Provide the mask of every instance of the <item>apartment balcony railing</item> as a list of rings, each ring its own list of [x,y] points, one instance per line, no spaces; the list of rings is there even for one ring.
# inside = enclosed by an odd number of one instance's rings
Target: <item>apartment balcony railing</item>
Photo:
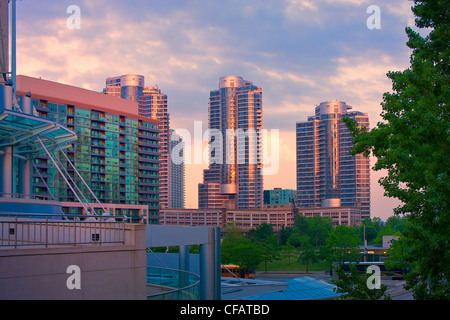
[[[120,216],[75,215],[61,214],[57,215],[39,214],[27,216],[1,213],[0,218],[0,247],[13,247],[15,248],[27,246],[44,246],[90,244],[104,245],[109,244],[125,244],[125,224],[129,222],[130,217]]]
[[[200,295],[200,291],[199,287],[200,283],[200,277],[195,274],[180,270],[156,267],[147,267],[147,300],[199,300]]]

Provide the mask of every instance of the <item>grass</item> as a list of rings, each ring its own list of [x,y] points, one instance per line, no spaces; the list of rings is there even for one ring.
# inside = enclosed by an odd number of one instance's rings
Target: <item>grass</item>
[[[280,259],[271,262],[267,262],[267,271],[301,271],[306,272],[306,266],[295,261],[298,259],[290,257],[290,261],[288,257],[281,257]],[[330,266],[328,262],[323,261],[312,264],[308,266],[308,271],[322,271],[329,270]],[[264,261],[256,268],[256,271],[262,272],[266,271]]]

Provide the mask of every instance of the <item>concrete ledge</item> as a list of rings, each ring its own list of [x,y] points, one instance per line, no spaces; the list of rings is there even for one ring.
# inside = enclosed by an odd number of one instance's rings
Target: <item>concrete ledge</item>
[[[126,229],[128,238],[125,245],[64,245],[47,247],[5,248],[0,249],[0,299],[17,299],[24,300],[28,299],[69,300],[73,299],[80,300],[84,299],[89,300],[103,299],[108,300],[121,299],[144,300],[147,294],[146,275],[145,225],[127,225]],[[79,270],[81,289],[69,289],[67,283],[73,274],[67,268],[73,265],[79,266]]]
[[[202,227],[180,226],[154,225],[146,225],[146,243],[148,247],[172,246],[176,246],[196,244],[206,244],[210,241],[208,231],[211,227]]]

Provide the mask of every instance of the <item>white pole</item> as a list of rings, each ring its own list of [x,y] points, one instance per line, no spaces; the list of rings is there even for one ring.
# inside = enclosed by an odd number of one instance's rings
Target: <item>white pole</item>
[[[82,181],[92,195],[100,206],[101,206],[105,214],[109,213],[95,195],[93,191],[90,189],[88,185],[85,181],[81,175],[70,160],[60,146],[58,146],[60,150],[65,157],[68,162],[71,166]]]
[[[86,214],[89,214],[89,210],[88,209],[81,200],[78,196],[74,190],[71,185],[63,174],[51,155],[50,154],[45,146],[39,137],[37,136],[36,138],[40,143],[48,156],[49,157],[56,168],[67,184],[72,191],[75,196],[86,211]]]
[[[12,1],[11,12],[12,23],[11,28],[11,79],[13,83],[13,94],[16,95],[16,0],[10,0]]]

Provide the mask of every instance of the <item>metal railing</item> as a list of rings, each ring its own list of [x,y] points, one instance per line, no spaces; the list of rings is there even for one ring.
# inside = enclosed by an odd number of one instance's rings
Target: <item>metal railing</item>
[[[35,194],[13,193],[8,193],[0,192],[0,198],[7,199],[42,199],[40,198],[47,200],[55,200],[55,198],[53,196],[45,194]]]
[[[199,290],[200,278],[198,275],[188,272],[180,270],[156,267],[147,267],[147,281],[148,289],[147,300],[199,300],[200,295]]]
[[[90,244],[125,244],[125,225],[130,218],[123,216],[105,216],[56,214],[52,215],[46,214],[17,215],[17,214],[0,213],[0,247],[44,246]]]

